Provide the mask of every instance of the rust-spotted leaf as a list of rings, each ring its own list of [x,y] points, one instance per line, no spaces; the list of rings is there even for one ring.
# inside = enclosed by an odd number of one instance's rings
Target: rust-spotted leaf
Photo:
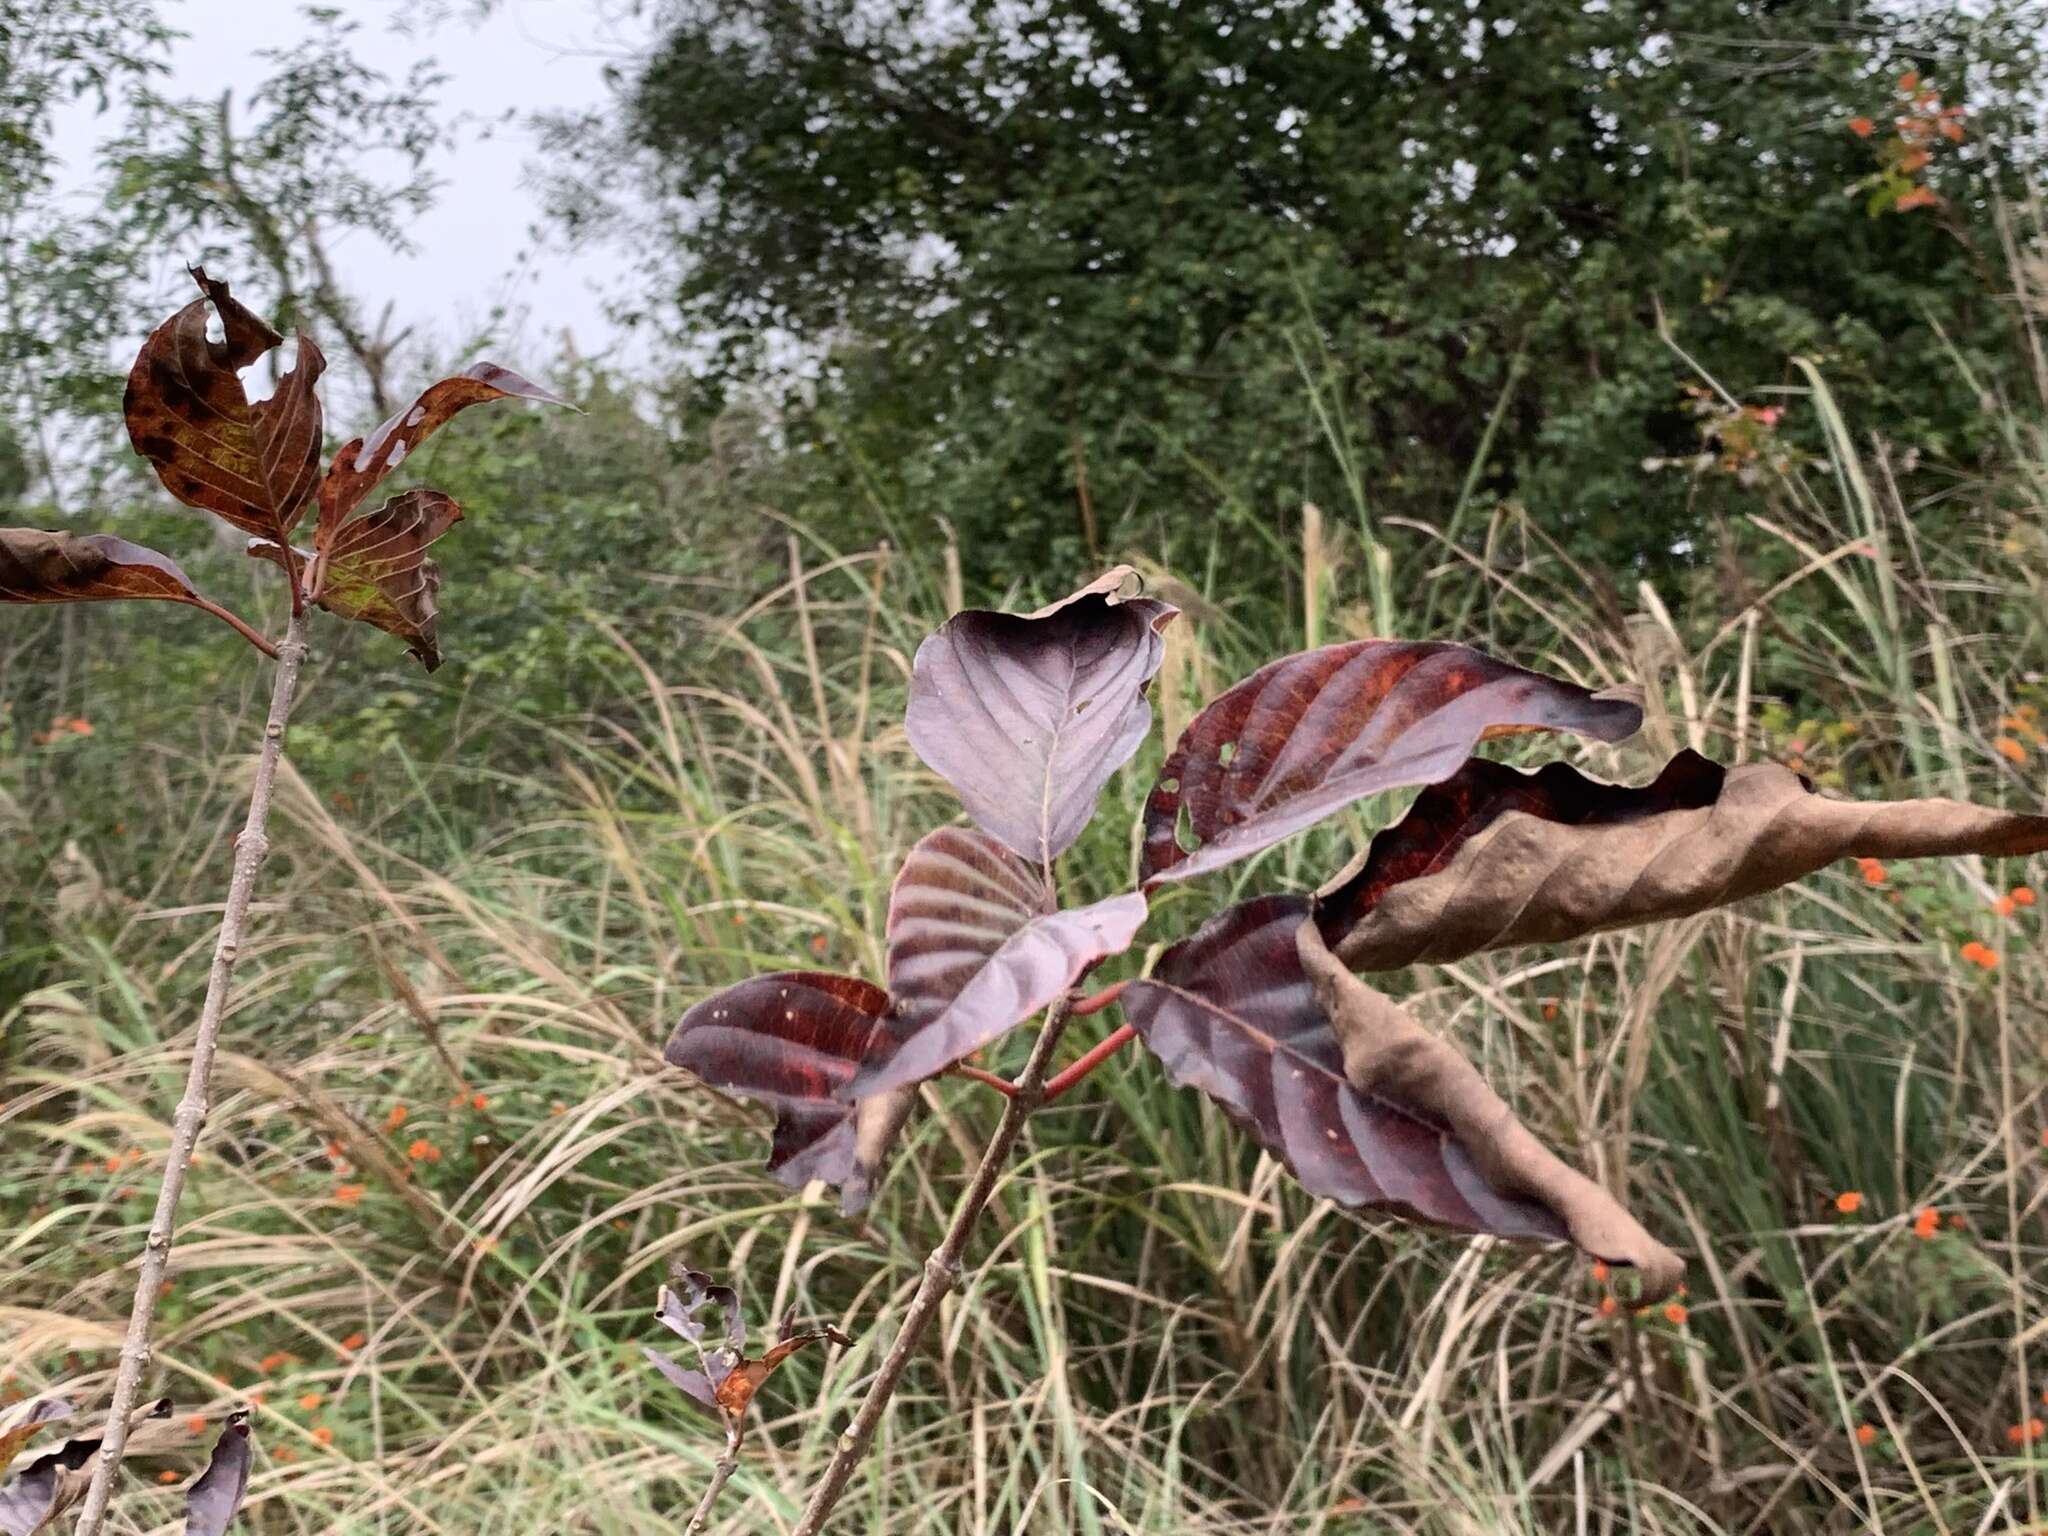
[[[1456,771],[1484,738],[1527,731],[1560,729],[1610,743],[1632,735],[1642,722],[1639,704],[1515,666],[1461,645],[1363,639],[1290,656],[1263,668],[1225,692],[1192,720],[1166,761],[1146,806],[1141,875],[1147,884],[1203,874],[1260,851],[1370,794],[1442,780]],[[1183,829],[1196,841],[1192,850],[1182,846]]]
[[[324,367],[323,355],[307,336],[299,336],[296,360],[267,399],[251,404],[239,374],[282,343],[282,336],[232,296],[227,284],[194,267],[191,273],[204,295],[176,313],[148,337],[130,373],[124,397],[124,417],[134,450],[150,462],[165,487],[185,504],[212,512],[252,536],[286,544],[318,481],[323,416],[315,388]],[[218,342],[207,336],[209,309],[219,319],[223,334]]]
[[[411,490],[344,524],[324,555],[315,555],[315,603],[343,618],[369,624],[401,639],[429,672],[437,669],[442,659],[437,637],[437,598],[441,583],[440,569],[425,551],[463,516],[455,500],[436,490]],[[252,544],[248,553],[281,564],[279,546],[265,542]],[[302,564],[309,558],[301,551],[295,558]]]
[[[935,1075],[1047,1007],[1103,959],[1127,949],[1147,916],[1146,898],[1131,892],[1072,910],[1055,910],[1053,890],[1042,870],[981,831],[955,827],[930,833],[907,856],[892,890],[887,926],[890,1014],[882,1020],[850,1092],[856,1097],[897,1089]]]
[[[663,1053],[670,1063],[688,1069],[710,1085],[765,1104],[776,1116],[768,1169],[793,1188],[817,1178],[840,1188],[842,1209],[851,1214],[865,1207],[882,1161],[915,1101],[914,1087],[877,1095],[851,1105],[845,1097],[889,998],[884,990],[858,978],[823,973],[781,972],[752,978],[693,1005],[678,1023]]]
[[[1179,611],[1156,599],[1117,595],[1131,573],[1120,567],[1056,604],[1027,615],[975,610],[957,613],[920,645],[915,657],[905,729],[920,759],[951,784],[978,825],[1018,855],[1043,867],[1072,845],[1090,820],[1103,785],[1142,743],[1152,717],[1143,690],[1164,659],[1163,630]]]
[[[1521,1164],[1501,1158],[1504,1144],[1526,1160],[1532,1138],[1453,1049],[1429,1038],[1394,1006],[1347,976],[1360,993],[1335,999],[1303,960],[1299,938],[1311,911],[1307,897],[1274,896],[1230,908],[1162,956],[1150,977],[1128,984],[1121,1001],[1127,1017],[1176,1083],[1201,1089],[1291,1170],[1310,1193],[1352,1208],[1372,1208],[1458,1231],[1542,1242],[1584,1237],[1601,1260],[1641,1265],[1661,1285],[1674,1261],[1597,1188],[1551,1158],[1544,1182],[1521,1178]],[[1344,1032],[1379,1046],[1377,1053],[1354,1052]]]
[[[1510,944],[1565,942],[1591,933],[1691,915],[1779,888],[1846,856],[1894,859],[1959,855],[2013,856],[2048,850],[2048,818],[1939,799],[1863,803],[1822,796],[1797,774],[1775,764],[1726,769],[1688,750],[1675,757],[1651,784],[1637,789],[1600,783],[1558,763],[1530,775],[1479,761],[1422,795],[1405,819],[1375,838],[1357,872],[1340,878],[1318,899],[1318,925],[1339,958],[1357,970],[1382,971],[1420,962],[1443,962]]]

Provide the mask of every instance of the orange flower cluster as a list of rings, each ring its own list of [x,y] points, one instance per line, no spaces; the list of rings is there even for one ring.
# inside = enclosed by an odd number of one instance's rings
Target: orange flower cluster
[[[407,1106],[403,1104],[395,1104],[387,1114],[383,1123],[383,1128],[386,1133],[394,1133],[405,1123],[409,1113]]]
[[[2006,1438],[2008,1443],[2015,1446],[2030,1444],[2048,1434],[2048,1427],[2040,1416],[2032,1416],[2022,1424],[2014,1424],[2007,1429]]]
[[[1931,1207],[1921,1209],[1916,1215],[1913,1225],[1913,1233],[1918,1239],[1929,1240],[1935,1236],[1940,1226],[1940,1217],[1937,1210]]]
[[[1862,879],[1869,885],[1882,885],[1887,878],[1885,866],[1879,859],[1867,857],[1860,857],[1855,860]]]
[[[1834,1208],[1842,1215],[1853,1215],[1861,1209],[1865,1198],[1859,1191],[1848,1191],[1835,1196]]]
[[[1994,969],[1999,965],[1999,955],[1996,951],[1978,941],[1973,940],[1961,946],[1959,953],[1962,959],[1987,971]]]
[[[1858,1424],[1854,1432],[1857,1444],[1866,1448],[1874,1444],[1879,1437],[1879,1433],[1875,1427],[1867,1423]]]
[[[366,1186],[358,1183],[345,1183],[337,1186],[334,1195],[335,1202],[341,1206],[350,1207],[358,1205],[366,1191]]]
[[[48,730],[34,734],[31,739],[34,745],[47,745],[68,736],[82,736],[89,737],[94,734],[94,728],[89,720],[81,717],[55,717]]]
[[[408,1157],[415,1162],[429,1162],[438,1163],[441,1159],[441,1150],[432,1142],[424,1138],[417,1138],[408,1146]]]
[[[1960,105],[1944,105],[1937,90],[1924,86],[1918,73],[1911,70],[1897,78],[1898,101],[1893,133],[1875,147],[1878,171],[1859,182],[1854,190],[1867,192],[1867,209],[1873,217],[1889,212],[1904,213],[1918,208],[1938,206],[1942,199],[1919,177],[1932,163],[1937,142],[1960,143],[1965,135],[1962,121],[1968,110]],[[1860,114],[1848,120],[1847,129],[1859,139],[1870,140],[1878,130],[1875,119]]]

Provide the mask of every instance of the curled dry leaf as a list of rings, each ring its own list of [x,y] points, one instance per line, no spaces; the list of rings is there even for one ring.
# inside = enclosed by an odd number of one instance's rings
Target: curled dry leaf
[[[186,1493],[186,1536],[224,1536],[244,1501],[253,1461],[252,1433],[248,1411],[236,1411],[227,1418],[206,1468]]]
[[[2048,819],[1942,799],[1860,803],[1823,797],[1799,776],[1775,764],[1726,769],[1688,750],[1675,757],[1650,785],[1638,788],[1602,784],[1556,763],[1532,775],[1477,761],[1419,798],[1406,819],[1376,837],[1361,865],[1318,898],[1318,926],[1338,957],[1358,971],[1381,971],[1515,944],[1561,942],[1613,928],[1691,915],[1781,887],[1848,856],[1894,859],[1964,854],[2017,855],[2048,850]]]
[[[724,1419],[737,1444],[739,1423],[762,1383],[794,1352],[822,1340],[845,1346],[853,1340],[830,1324],[803,1331],[796,1326],[793,1312],[786,1314],[779,1329],[777,1343],[758,1359],[744,1355],[746,1330],[735,1288],[715,1284],[701,1272],[686,1270],[676,1276],[684,1288],[681,1295],[663,1286],[655,1315],[666,1327],[698,1346],[704,1370],[684,1368],[663,1353],[649,1348],[644,1353],[666,1378],[703,1407]],[[726,1340],[717,1349],[703,1350],[704,1327],[695,1314],[706,1304],[720,1307],[727,1321]]]
[[[1528,1240],[1596,1239],[1595,1256],[1644,1268],[1646,1283],[1661,1283],[1675,1260],[1631,1223],[1609,1197],[1552,1158],[1544,1179],[1529,1178],[1531,1137],[1456,1051],[1428,1036],[1393,1004],[1344,973],[1351,990],[1337,991],[1309,965],[1300,936],[1311,911],[1307,898],[1275,895],[1229,909],[1161,957],[1151,977],[1128,984],[1121,1001],[1127,1017],[1178,1085],[1199,1087],[1287,1166],[1310,1193],[1352,1208],[1378,1208],[1453,1230]]]
[[[950,783],[980,827],[1025,859],[1045,867],[1076,840],[1091,818],[1101,788],[1142,742],[1151,720],[1143,690],[1164,659],[1163,630],[1179,610],[1155,599],[1115,595],[1132,573],[1122,566],[1061,601],[1027,616],[971,609],[955,615],[921,644],[916,654],[905,728],[921,760]]]
[[[215,513],[250,535],[285,545],[318,480],[323,414],[314,388],[324,368],[324,357],[307,336],[298,337],[298,357],[267,400],[251,405],[238,373],[281,344],[283,337],[229,294],[228,286],[195,267],[191,272],[204,296],[181,309],[147,338],[128,377],[123,411],[132,445],[180,502]],[[209,306],[219,318],[224,336],[215,342],[206,335]]]
[[[667,1061],[696,1073],[707,1084],[766,1104],[777,1116],[768,1169],[791,1188],[819,1178],[840,1188],[842,1210],[852,1215],[865,1207],[882,1160],[915,1103],[914,1087],[878,1094],[849,1106],[845,1097],[877,1023],[889,1007],[888,993],[864,980],[825,973],[785,972],[752,978],[696,1004],[679,1021],[664,1051]]]
[[[1313,921],[1304,921],[1295,928],[1298,954],[1317,1003],[1341,1045],[1344,1077],[1361,1093],[1419,1107],[1448,1127],[1448,1136],[1468,1151],[1489,1186],[1536,1201],[1562,1222],[1572,1241],[1584,1252],[1603,1261],[1637,1269],[1645,1303],[1660,1300],[1676,1288],[1683,1275],[1683,1260],[1644,1230],[1607,1190],[1560,1160],[1525,1127],[1461,1053],[1423,1028],[1393,1001],[1363,984],[1325,947]]]
[[[390,499],[376,510],[343,524],[323,557],[317,557],[316,603],[344,619],[366,623],[401,638],[429,672],[441,664],[436,632],[440,568],[424,552],[463,516],[455,500],[436,490],[410,490]],[[260,541],[250,544],[249,554],[282,564],[280,545]],[[309,558],[303,551],[294,553],[301,564]]]
[[[101,1436],[78,1437],[35,1459],[0,1490],[0,1536],[35,1536],[52,1528],[59,1518],[85,1496],[98,1460]],[[172,1402],[165,1397],[137,1408],[129,1417],[131,1454],[149,1454],[153,1438],[141,1431],[168,1423]]]
[[[1461,645],[1364,639],[1282,658],[1229,689],[1192,720],[1165,763],[1146,806],[1141,875],[1146,885],[1200,875],[1264,849],[1369,794],[1441,780],[1456,772],[1483,738],[1534,730],[1563,730],[1612,743],[1639,729],[1642,709],[1632,698],[1605,695],[1509,664]],[[1198,845],[1191,851],[1181,846],[1182,817]]]
[[[567,405],[560,397],[511,371],[488,362],[479,362],[462,374],[439,380],[365,438],[354,438],[337,452],[319,486],[320,512],[315,545],[316,556],[332,550],[349,514],[424,440],[466,407],[515,397],[548,404]]]
[[[68,1400],[55,1397],[39,1397],[19,1402],[0,1410],[0,1472],[4,1470],[18,1453],[47,1426],[71,1418],[77,1410]]]
[[[1048,1006],[1102,959],[1126,950],[1148,915],[1144,895],[1131,892],[1070,911],[1054,911],[1054,892],[1042,869],[1020,858],[988,834],[967,828],[944,828],[922,839],[906,858],[893,888],[887,922],[890,1011],[881,1021],[849,1093],[857,1098],[902,1088],[939,1073]]]

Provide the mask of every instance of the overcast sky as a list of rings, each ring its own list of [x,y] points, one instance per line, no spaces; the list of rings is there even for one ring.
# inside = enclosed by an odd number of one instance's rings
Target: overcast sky
[[[417,59],[432,58],[448,78],[438,93],[444,118],[460,119],[459,149],[433,165],[442,182],[434,208],[414,226],[415,255],[398,257],[361,234],[336,253],[372,319],[394,299],[398,320],[419,325],[452,344],[500,302],[529,315],[523,333],[535,343],[566,327],[582,353],[601,352],[620,340],[603,313],[603,297],[624,287],[626,265],[609,249],[569,253],[553,246],[522,267],[541,208],[528,171],[537,153],[532,130],[505,114],[591,107],[607,99],[600,72],[608,61],[630,57],[630,44],[600,26],[590,0],[500,0],[486,18],[476,21],[465,4],[431,27],[419,21],[428,6],[406,0],[324,0],[328,6],[363,26],[355,39],[358,56],[399,81]],[[173,50],[166,94],[212,99],[228,88],[261,79],[268,69],[257,53],[296,42],[309,32],[302,6],[283,0],[163,0],[164,19],[187,36]],[[94,143],[118,124],[119,102],[105,119],[83,104],[64,113],[55,142],[74,186],[86,186]],[[172,282],[183,258],[166,252],[165,284]]]

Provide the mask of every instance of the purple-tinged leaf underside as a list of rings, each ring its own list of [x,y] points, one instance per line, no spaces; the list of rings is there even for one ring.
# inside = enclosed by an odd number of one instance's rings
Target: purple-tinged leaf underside
[[[1335,996],[1303,960],[1301,934],[1314,935],[1308,897],[1273,896],[1228,909],[1160,957],[1151,977],[1129,983],[1120,1001],[1128,1019],[1177,1084],[1201,1089],[1294,1173],[1307,1192],[1354,1209],[1376,1209],[1457,1231],[1539,1242],[1597,1237],[1596,1258],[1643,1267],[1646,1280],[1664,1281],[1669,1256],[1600,1190],[1550,1157],[1546,1181],[1525,1178],[1530,1136],[1457,1052],[1428,1036],[1393,1004],[1344,974],[1359,995]],[[1371,1077],[1360,1077],[1338,1024],[1387,1047]],[[1503,1144],[1524,1157],[1522,1162],[1501,1159]]]
[[[147,338],[129,375],[122,408],[131,442],[173,496],[188,505],[214,513],[251,536],[285,544],[311,498],[318,478],[323,416],[315,387],[326,363],[317,345],[301,334],[296,359],[267,400],[250,404],[239,373],[282,343],[282,336],[230,295],[227,284],[191,270],[204,296],[181,309]],[[224,337],[215,342],[206,335],[209,307],[220,318]]]
[[[1162,631],[1179,610],[1155,599],[1114,595],[1127,573],[1120,568],[1064,600],[1028,616],[970,609],[955,615],[921,644],[915,658],[905,729],[918,756],[953,787],[978,825],[1014,852],[1043,868],[1074,843],[1092,816],[1101,788],[1141,745],[1152,715],[1143,690],[1164,659]]]
[[[229,1415],[217,1440],[207,1467],[186,1492],[186,1536],[224,1536],[244,1502],[253,1461],[252,1433],[248,1411],[237,1411]]]
[[[101,1435],[74,1438],[29,1462],[25,1468],[0,1488],[0,1536],[38,1536],[52,1529],[63,1515],[84,1497],[96,1466],[102,1442]],[[136,1408],[129,1416],[128,1454],[149,1455],[179,1433],[170,1426],[171,1399],[162,1398]]]
[[[50,1425],[70,1419],[76,1412],[75,1406],[66,1399],[55,1397],[37,1397],[0,1409],[0,1473],[4,1470],[17,1454],[36,1436]]]
[[[1536,730],[1564,730],[1610,743],[1632,735],[1642,722],[1639,704],[1505,663],[1468,647],[1443,643],[1360,640],[1286,657],[1259,670],[1218,697],[1191,722],[1166,761],[1146,806],[1141,875],[1146,885],[1198,876],[1260,851],[1371,794],[1441,780],[1455,773],[1484,738]],[[1182,818],[1198,844],[1192,851],[1181,846]]]
[[[1338,957],[1358,971],[1384,971],[1519,944],[1565,942],[1598,932],[1692,915],[1780,888],[1847,856],[1893,859],[1958,855],[2013,856],[2048,850],[2048,818],[1947,800],[1856,802],[1821,796],[1799,775],[1774,764],[1725,768],[1686,750],[1672,759],[1652,784],[1637,788],[1599,783],[1560,763],[1530,774],[1478,761],[1419,798],[1407,817],[1375,838],[1356,873],[1341,877],[1318,898],[1318,927]]]
[[[481,361],[460,375],[439,380],[366,437],[352,439],[337,452],[319,486],[320,511],[315,544],[316,555],[326,555],[350,514],[423,441],[465,408],[494,401],[517,398],[558,405],[569,403],[544,388],[507,369]]]
[[[889,1006],[888,994],[865,980],[823,973],[785,972],[752,978],[695,1004],[679,1021],[663,1053],[670,1063],[690,1070],[709,1085],[765,1104],[776,1116],[768,1169],[792,1188],[817,1178],[840,1188],[842,1210],[851,1214],[865,1207],[883,1159],[914,1104],[916,1090],[907,1088],[849,1104],[845,1097],[877,1023]]]
[[[744,1351],[746,1329],[735,1288],[714,1284],[709,1276],[686,1270],[678,1277],[684,1288],[681,1295],[663,1286],[656,1313],[659,1322],[698,1347],[704,1370],[683,1367],[663,1352],[643,1346],[643,1353],[662,1375],[696,1403],[725,1421],[737,1440],[738,1426],[759,1387],[789,1356],[818,1341],[850,1346],[853,1340],[832,1325],[800,1330],[793,1309],[782,1319],[776,1342],[760,1359],[749,1358]],[[695,1315],[705,1304],[719,1306],[728,1322],[725,1342],[709,1352],[702,1349],[704,1327]]]
[[[1054,893],[1042,871],[984,832],[952,826],[929,834],[906,857],[893,888],[886,928],[891,1011],[881,1022],[849,1092],[855,1099],[906,1087],[935,1075],[1019,1025],[1061,996],[1101,960],[1126,950],[1147,918],[1147,900],[1135,891],[1068,911],[1054,911]]]

